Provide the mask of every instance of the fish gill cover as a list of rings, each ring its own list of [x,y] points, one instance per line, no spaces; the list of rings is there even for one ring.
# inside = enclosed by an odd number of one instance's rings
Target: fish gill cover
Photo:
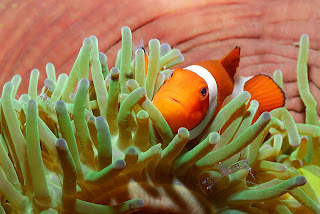
[[[149,42],[149,60],[147,77],[145,77],[144,51],[138,48],[132,58],[132,39],[131,30],[125,26],[122,30],[122,45],[114,68],[108,69],[106,62],[106,55],[99,53],[97,38],[93,36],[85,39],[70,74],[62,74],[57,78],[52,63],[46,66],[47,76],[41,93],[37,94],[39,71],[35,68],[31,73],[28,94],[16,95],[22,77],[17,75],[4,85],[1,100],[0,171],[1,213],[187,213],[320,213],[320,173],[319,144],[320,130],[316,113],[316,103],[309,90],[307,67],[309,39],[307,35],[301,35],[299,56],[297,64],[298,86],[300,95],[306,107],[306,124],[296,124],[287,109],[283,107],[262,114],[256,122],[251,123],[259,104],[256,100],[249,103],[250,94],[244,91],[221,109],[207,129],[197,138],[196,147],[187,150],[189,131],[183,127],[174,135],[162,115],[152,103],[152,98],[170,74],[170,67],[184,60],[180,51],[154,39]],[[282,87],[282,74],[277,70],[274,74],[275,81]]]

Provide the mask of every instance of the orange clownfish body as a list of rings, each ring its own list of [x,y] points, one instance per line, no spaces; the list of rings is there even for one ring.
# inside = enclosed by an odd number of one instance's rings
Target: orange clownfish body
[[[255,120],[265,111],[270,111],[273,109],[283,106],[285,101],[285,97],[283,92],[279,86],[268,76],[261,74],[251,77],[241,77],[236,80],[234,76],[240,60],[240,48],[237,47],[220,60],[209,60],[200,62],[182,69],[175,69],[171,77],[160,89],[153,98],[153,102],[165,118],[173,132],[176,133],[180,127],[184,127],[188,129],[190,133],[190,140],[199,135],[219,111],[224,103],[244,90],[248,91],[251,95],[251,100],[257,100],[259,103],[259,108],[256,115]]]

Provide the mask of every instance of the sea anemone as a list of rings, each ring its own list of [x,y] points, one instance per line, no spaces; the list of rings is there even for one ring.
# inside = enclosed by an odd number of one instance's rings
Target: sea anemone
[[[320,193],[319,143],[320,131],[316,110],[316,103],[309,90],[307,69],[308,47],[309,39],[307,35],[301,35],[300,52],[297,67],[299,93],[306,107],[306,124],[296,124],[287,109],[283,107],[270,112],[263,113],[256,122],[251,124],[259,104],[256,100],[249,103],[250,93],[243,92],[224,107],[199,137],[190,142],[188,129],[182,127],[174,135],[162,115],[152,103],[153,96],[170,75],[171,67],[183,61],[180,51],[154,39],[149,42],[149,59],[147,76],[145,74],[144,49],[137,49],[132,60],[132,41],[131,30],[125,26],[122,30],[122,46],[114,68],[108,69],[106,55],[98,52],[98,39],[93,36],[85,39],[70,74],[60,74],[57,80],[53,64],[48,64],[46,68],[47,76],[41,94],[37,94],[39,71],[35,68],[31,73],[28,94],[16,95],[21,79],[18,75],[4,85],[1,100],[0,173],[1,213],[205,213],[320,213],[319,197]],[[275,71],[274,80],[281,86],[283,81],[281,71]]]

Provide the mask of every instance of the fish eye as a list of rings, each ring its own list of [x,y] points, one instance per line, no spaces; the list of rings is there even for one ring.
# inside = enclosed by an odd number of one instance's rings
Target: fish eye
[[[174,73],[174,71],[172,71],[170,75],[170,77],[172,77]]]
[[[206,88],[202,88],[201,92],[202,96],[205,96],[207,92]]]
[[[205,98],[207,96],[208,92],[208,88],[206,87],[202,88],[200,91],[202,99],[203,98]]]

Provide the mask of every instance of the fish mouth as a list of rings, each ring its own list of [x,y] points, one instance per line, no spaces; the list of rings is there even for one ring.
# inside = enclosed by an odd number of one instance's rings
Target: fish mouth
[[[176,102],[177,102],[182,105],[180,101],[172,97],[169,97]]]
[[[169,96],[169,98],[175,102],[176,102],[181,105],[183,106],[183,104],[178,100],[174,98]]]
[[[178,100],[173,97],[169,96],[170,99],[177,103],[184,109],[185,109],[184,105]]]

